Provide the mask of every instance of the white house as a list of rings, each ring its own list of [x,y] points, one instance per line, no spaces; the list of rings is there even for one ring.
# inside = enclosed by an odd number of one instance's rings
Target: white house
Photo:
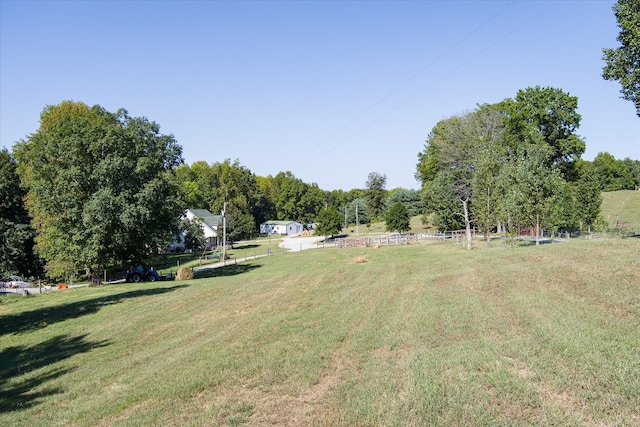
[[[294,235],[301,234],[303,230],[303,224],[293,221],[280,221],[272,220],[261,224],[260,227],[260,234],[273,234],[290,235]]]
[[[222,215],[214,215],[205,209],[187,209],[183,217],[184,218],[191,220],[195,218],[199,220],[206,240],[210,243],[215,243],[216,239],[218,236],[218,230],[222,228],[223,220]]]

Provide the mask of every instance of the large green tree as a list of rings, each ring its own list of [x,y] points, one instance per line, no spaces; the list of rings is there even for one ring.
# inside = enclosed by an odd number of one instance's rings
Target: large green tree
[[[569,181],[573,179],[573,167],[585,150],[585,143],[576,133],[581,121],[581,115],[577,112],[578,104],[578,98],[569,94],[558,88],[537,86],[519,90],[514,99],[508,99],[502,102],[499,108],[507,117],[507,128],[505,136],[513,155],[519,146],[533,141],[548,145],[550,150],[549,166],[554,163]]]
[[[386,229],[388,231],[397,231],[401,233],[410,230],[410,219],[409,212],[405,205],[400,202],[395,202],[389,209],[385,215]]]
[[[23,202],[23,198],[26,194],[20,186],[19,179],[16,170],[16,162],[6,148],[0,151],[0,277],[16,274],[27,277],[38,276],[42,271],[42,263],[40,259],[34,252],[34,241],[35,231],[31,225],[31,221]]]
[[[110,113],[98,105],[90,107],[81,102],[65,101],[58,105],[48,106],[41,113],[39,130],[17,143],[14,150],[22,185],[27,190],[26,205],[37,232],[36,250],[45,259],[49,274],[57,277],[72,274],[80,269],[99,269],[114,265],[124,265],[134,262],[143,262],[160,247],[164,247],[178,228],[179,219],[183,211],[177,186],[170,176],[175,167],[182,163],[182,150],[172,135],[161,135],[159,125],[144,118],[132,118],[123,108],[116,113]]]
[[[472,249],[471,226],[473,217],[471,208],[474,198],[482,201],[476,203],[479,213],[487,201],[486,196],[495,199],[493,194],[495,185],[492,176],[498,162],[497,156],[503,143],[503,122],[501,116],[497,110],[488,106],[483,106],[462,116],[456,116],[440,121],[430,133],[425,150],[420,157],[421,162],[418,166],[419,176],[423,177],[423,189],[429,211],[435,213],[434,220],[439,227],[445,224],[450,227],[460,223],[454,216],[460,216],[466,233],[467,248]],[[485,223],[493,219],[490,211],[477,216]]]
[[[454,185],[454,180],[453,176],[445,171],[441,173],[436,174],[432,180],[427,181],[423,184],[422,195],[425,205],[426,214],[432,214],[431,222],[441,231],[459,230],[465,226],[464,219],[460,212],[460,200],[451,189]]]
[[[275,206],[277,219],[282,220],[294,220],[304,224],[313,222],[321,211],[327,204],[324,192],[314,183],[308,184],[297,178],[290,171],[278,173],[275,177],[271,178],[271,195],[273,203]]]
[[[210,165],[204,161],[197,161],[190,166],[182,164],[176,171],[177,179],[183,191],[188,208],[207,209],[214,214],[219,215],[226,205],[227,237],[232,241],[250,237],[255,233],[258,224],[270,218],[274,209],[268,198],[269,189],[268,180],[256,176],[246,167],[237,160],[227,159],[221,162],[216,162]]]
[[[535,243],[539,245],[543,227],[555,229],[562,221],[562,208],[564,204],[561,198],[565,193],[566,183],[556,165],[548,166],[549,158],[552,154],[550,148],[542,144],[533,143],[519,147],[517,155],[509,161],[502,178],[502,194],[501,198],[508,207],[502,211],[510,215],[501,219],[507,223],[511,222],[517,226],[531,227],[535,229]]]
[[[640,189],[640,160],[638,159],[633,160],[633,159],[626,157],[623,161],[627,168],[633,180],[634,185],[632,189]]]
[[[362,225],[371,223],[371,219],[369,215],[368,210],[367,204],[364,198],[356,198],[350,202],[350,203],[346,208],[346,219],[347,225]]]
[[[603,59],[606,63],[603,69],[603,78],[607,80],[617,80],[621,86],[622,98],[632,102],[636,109],[636,113],[640,118],[640,0],[620,0],[612,7],[621,31],[616,39],[621,45],[616,48],[603,48]]]
[[[420,191],[413,189],[397,188],[390,191],[384,204],[387,206],[387,210],[396,203],[399,202],[403,204],[407,210],[410,216],[416,216],[424,213],[424,202],[421,197]]]
[[[381,219],[384,214],[385,208],[385,201],[387,196],[386,185],[386,175],[375,172],[370,172],[366,182],[366,198],[369,215],[374,219]]]
[[[222,211],[226,204],[227,226],[227,238],[232,241],[250,237],[256,232],[258,224],[264,221],[263,208],[266,203],[264,195],[257,186],[256,176],[247,168],[241,165],[238,160],[232,161],[228,159],[222,162],[216,162],[211,167],[212,185],[209,190],[212,194],[211,203],[208,208],[212,213],[216,214]]]
[[[582,161],[578,170],[579,175],[577,180],[569,184],[570,196],[572,203],[572,222],[568,224],[568,228],[572,228],[579,227],[581,234],[586,229],[590,229],[597,223],[600,213],[602,201],[602,197],[599,178],[595,166],[591,162]]]
[[[621,190],[631,190],[635,189],[636,183],[631,169],[628,162],[622,160],[618,160],[612,155],[606,152],[602,152],[597,154],[593,161],[594,171],[598,178],[600,183],[600,190],[605,192]]]
[[[192,165],[184,164],[180,165],[175,171],[175,176],[184,194],[186,208],[199,209],[209,209],[213,201],[214,196],[212,189],[218,184],[214,180],[212,169],[206,161],[196,161]]]
[[[333,205],[329,207],[320,211],[316,220],[317,224],[316,231],[315,231],[317,235],[326,236],[330,236],[336,234],[340,232],[342,228],[342,216]]]
[[[484,234],[486,241],[490,239],[489,231],[498,225],[497,210],[500,201],[497,180],[504,161],[507,156],[505,142],[505,115],[494,105],[482,105],[474,113],[472,119],[472,134],[475,140],[474,159],[473,167],[474,171],[471,186],[472,196],[470,208],[474,224]]]

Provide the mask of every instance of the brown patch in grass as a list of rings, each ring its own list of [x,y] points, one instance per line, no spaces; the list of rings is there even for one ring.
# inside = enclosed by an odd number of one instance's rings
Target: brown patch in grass
[[[565,391],[559,390],[553,385],[540,379],[537,373],[528,366],[525,362],[511,358],[505,357],[508,362],[513,365],[513,369],[516,375],[528,381],[528,384],[532,387],[536,394],[540,399],[544,407],[556,405],[565,408],[571,413],[577,413],[581,414],[581,422],[588,426],[596,426],[600,424],[591,419],[586,416],[585,412],[586,403],[582,403]]]
[[[331,396],[337,388],[343,381],[350,369],[349,360],[339,355],[334,355],[330,364],[320,374],[316,382],[301,390],[300,394],[296,396],[290,394],[281,387],[275,387],[269,390],[263,390],[259,388],[237,388],[222,394],[224,401],[242,405],[244,402],[253,408],[247,424],[254,426],[291,426],[330,425],[339,423],[340,419],[331,402]]]
[[[352,262],[355,264],[359,263],[363,263],[367,262],[366,256],[358,256],[354,258]]]
[[[135,419],[136,415],[137,415],[146,408],[152,406],[152,400],[145,400],[137,404],[128,407],[118,415],[114,417],[106,417],[102,419],[95,425],[98,426],[110,426],[116,424],[126,424],[125,420],[131,419]]]

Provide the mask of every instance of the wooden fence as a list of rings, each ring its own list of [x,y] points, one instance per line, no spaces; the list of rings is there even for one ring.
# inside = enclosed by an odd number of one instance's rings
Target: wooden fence
[[[459,230],[440,233],[423,233],[389,234],[374,236],[338,238],[334,240],[337,248],[368,247],[381,246],[402,245],[417,244],[421,240],[437,240],[460,239],[464,237],[465,230]]]

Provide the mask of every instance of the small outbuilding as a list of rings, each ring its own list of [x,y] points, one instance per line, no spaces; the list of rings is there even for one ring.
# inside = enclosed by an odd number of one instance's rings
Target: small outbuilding
[[[301,234],[303,230],[303,224],[293,221],[282,221],[272,220],[261,224],[260,227],[260,234],[265,234],[296,235]]]

